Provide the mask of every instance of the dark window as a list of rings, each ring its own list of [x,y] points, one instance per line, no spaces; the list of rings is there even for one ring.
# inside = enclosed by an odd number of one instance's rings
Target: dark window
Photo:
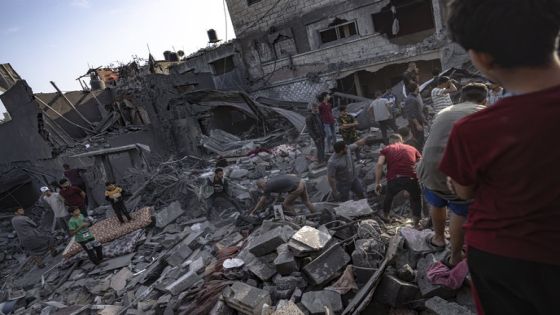
[[[335,21],[331,24],[329,28],[320,32],[321,39],[322,43],[326,43],[353,36],[358,34],[357,27],[355,22],[348,22],[345,20],[335,19]]]
[[[210,63],[213,69],[213,71],[215,75],[219,75],[227,73],[233,71],[235,67],[233,60],[233,56],[229,56],[222,59],[217,60],[211,63]]]
[[[385,7],[378,13],[372,15],[374,30],[379,33],[386,34],[389,38],[393,38],[408,35],[435,28],[431,2],[431,0],[395,0],[389,5]],[[394,35],[393,32],[393,25],[395,16],[399,22],[399,32]],[[396,9],[396,14],[393,14],[391,10],[391,5],[394,5]]]
[[[250,6],[261,1],[262,0],[247,0],[249,6]]]

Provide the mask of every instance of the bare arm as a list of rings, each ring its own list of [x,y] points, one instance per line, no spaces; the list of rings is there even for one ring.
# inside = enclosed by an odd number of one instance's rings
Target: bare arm
[[[266,196],[261,196],[259,200],[254,208],[249,214],[251,215],[255,212],[261,209],[265,204],[267,200]]]
[[[414,118],[412,120],[414,125],[418,131],[422,131],[423,130],[423,126],[422,125],[419,121],[418,119]]]
[[[382,176],[383,176],[383,167],[386,161],[386,159],[384,155],[380,155],[376,164],[375,173],[375,177],[376,191],[380,192],[380,188],[381,184],[380,184]]]
[[[328,181],[331,188],[331,190],[334,195],[337,195],[338,193],[336,187],[336,179],[334,177],[330,176],[328,176]]]
[[[469,200],[474,198],[475,192],[474,186],[465,186],[458,183],[456,181],[449,177],[447,177],[447,180],[448,188],[454,193],[461,199],[465,200]]]

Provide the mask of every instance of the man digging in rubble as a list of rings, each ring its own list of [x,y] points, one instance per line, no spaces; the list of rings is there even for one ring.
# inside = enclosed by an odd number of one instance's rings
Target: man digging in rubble
[[[68,222],[68,226],[71,234],[75,237],[75,241],[82,247],[87,254],[89,258],[95,265],[99,265],[103,258],[102,245],[96,240],[94,236],[88,228],[90,224],[84,217],[78,207],[74,207],[72,210],[72,216]]]
[[[381,194],[382,190],[381,180],[382,178],[384,165],[387,164],[387,185],[383,208],[382,220],[389,221],[389,214],[391,209],[394,196],[404,190],[408,192],[413,216],[413,222],[414,226],[418,226],[422,211],[421,192],[415,168],[417,162],[421,159],[421,155],[414,147],[404,144],[402,137],[398,134],[392,134],[389,138],[390,145],[382,149],[376,165],[375,174],[376,193]]]
[[[257,181],[257,186],[264,194],[259,200],[254,208],[250,213],[250,215],[264,207],[273,195],[277,196],[280,194],[287,193],[287,194],[282,205],[285,213],[288,214],[295,214],[293,205],[296,199],[299,197],[305,205],[312,213],[316,211],[315,206],[311,203],[304,180],[294,175],[278,175],[267,180],[261,179]]]
[[[237,211],[241,211],[241,207],[237,201],[229,195],[229,183],[224,176],[224,170],[221,168],[216,168],[214,172],[214,176],[208,178],[207,181],[208,187],[212,187],[212,194],[208,197],[207,202],[208,211],[213,211],[217,200],[220,199],[227,202],[237,209]]]
[[[340,201],[346,201],[350,199],[350,191],[352,191],[357,199],[361,199],[365,198],[365,195],[362,182],[358,179],[355,167],[351,152],[366,144],[372,144],[375,142],[375,138],[371,137],[365,137],[349,145],[342,141],[335,143],[334,148],[334,153],[329,159],[327,168],[328,174],[328,181],[330,185],[332,194],[335,200]]]
[[[430,213],[435,234],[432,239],[427,242],[436,249],[444,250],[445,246],[445,240],[444,233],[448,207],[450,220],[449,227],[451,246],[451,255],[445,258],[444,263],[449,267],[454,266],[463,259],[463,225],[467,215],[469,202],[460,199],[448,189],[446,177],[438,168],[452,128],[455,122],[467,116],[485,108],[488,90],[484,84],[475,83],[464,86],[461,92],[461,103],[445,108],[436,115],[422,154],[422,159],[418,165],[418,174],[423,187],[423,194],[430,207]]]
[[[310,136],[314,142],[316,147],[318,164],[322,164],[325,163],[325,132],[324,127],[319,114],[319,109],[318,104],[311,104],[311,112],[306,119],[306,126]]]
[[[11,223],[25,252],[29,255],[34,263],[36,263],[39,268],[45,268],[42,257],[49,251],[53,257],[58,254],[54,248],[54,239],[47,231],[43,231],[36,223],[24,214],[24,208],[18,208],[15,213],[15,215],[12,219]]]
[[[557,314],[560,295],[558,284],[560,277],[560,155],[558,135],[560,131],[560,59],[558,55],[558,37],[560,29],[560,2],[548,0],[461,0],[450,3],[449,28],[452,38],[468,52],[472,62],[488,79],[499,84],[512,94],[494,104],[455,123],[440,165],[440,170],[450,178],[450,185],[459,197],[465,200],[474,199],[469,209],[465,230],[465,240],[468,246],[467,259],[475,294],[475,300],[479,314]]]

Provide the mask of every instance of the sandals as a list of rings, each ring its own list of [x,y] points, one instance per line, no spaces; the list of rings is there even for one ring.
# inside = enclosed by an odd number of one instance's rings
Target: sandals
[[[432,250],[436,252],[440,252],[445,250],[446,246],[445,244],[443,245],[437,245],[432,242],[433,238],[433,236],[432,236],[425,238],[426,243]]]

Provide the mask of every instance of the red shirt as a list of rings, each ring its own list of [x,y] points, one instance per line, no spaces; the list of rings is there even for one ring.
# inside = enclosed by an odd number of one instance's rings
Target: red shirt
[[[68,206],[75,207],[80,207],[80,209],[84,209],[85,204],[85,200],[81,195],[82,190],[74,186],[68,186],[70,187],[62,188],[59,192],[59,194],[64,198],[65,202]]]
[[[501,256],[551,264],[560,265],[560,141],[558,137],[560,133],[560,86],[539,92],[510,97],[501,100],[494,105],[464,118],[456,123],[450,136],[446,151],[440,165],[440,170],[462,185],[475,187],[474,201],[470,207],[465,227],[467,244],[477,249]]]
[[[417,161],[421,159],[421,155],[417,149],[409,145],[401,143],[395,143],[388,146],[381,150],[380,154],[385,156],[387,164],[387,180],[389,181],[397,178],[398,177],[407,177],[417,179],[416,168],[415,166]]]
[[[332,105],[328,102],[321,102],[319,106],[319,114],[322,122],[326,124],[335,124],[335,120],[334,116],[332,112]]]

